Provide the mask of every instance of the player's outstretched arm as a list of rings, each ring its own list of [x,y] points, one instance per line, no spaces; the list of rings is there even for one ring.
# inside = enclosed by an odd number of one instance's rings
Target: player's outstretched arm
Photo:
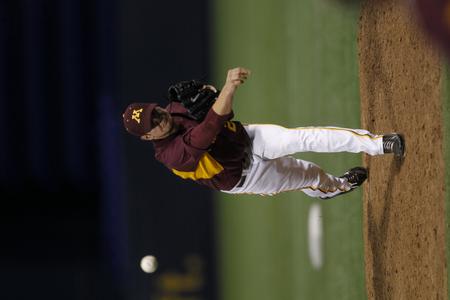
[[[251,73],[251,71],[242,67],[238,67],[228,71],[226,81],[217,99],[212,108],[218,115],[226,115],[232,112],[233,97],[237,87],[244,83],[245,81]]]

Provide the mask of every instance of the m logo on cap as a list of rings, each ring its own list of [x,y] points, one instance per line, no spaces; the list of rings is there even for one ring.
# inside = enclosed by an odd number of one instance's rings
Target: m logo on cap
[[[139,124],[140,124],[140,114],[142,113],[143,109],[141,108],[142,109],[134,110],[133,109],[132,118],[133,119]]]
[[[140,136],[144,135],[152,130],[152,113],[157,105],[156,103],[133,103],[128,105],[123,115],[123,123],[126,130],[130,133],[136,136]]]

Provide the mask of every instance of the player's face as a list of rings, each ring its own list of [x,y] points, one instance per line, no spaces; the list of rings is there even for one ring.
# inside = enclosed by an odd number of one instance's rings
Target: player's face
[[[149,132],[140,138],[146,140],[155,140],[164,138],[168,136],[172,133],[173,125],[173,121],[172,117],[168,111],[164,109],[159,107],[155,107],[155,111],[152,117],[154,124],[152,123],[153,129]]]

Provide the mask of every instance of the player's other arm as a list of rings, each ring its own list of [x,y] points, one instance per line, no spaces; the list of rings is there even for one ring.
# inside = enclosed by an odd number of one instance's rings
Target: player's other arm
[[[213,104],[212,109],[214,112],[221,116],[230,114],[232,110],[233,98],[235,92],[238,86],[242,84],[247,79],[250,74],[250,70],[244,68],[238,67],[228,71],[226,81],[215,103]]]
[[[225,122],[232,116],[232,106],[233,96],[236,88],[244,82],[250,74],[249,70],[242,68],[235,68],[228,71],[226,81],[222,90],[218,98],[202,122],[184,135],[183,140],[184,138],[185,143],[198,149],[207,150],[214,141],[217,135],[223,127]]]

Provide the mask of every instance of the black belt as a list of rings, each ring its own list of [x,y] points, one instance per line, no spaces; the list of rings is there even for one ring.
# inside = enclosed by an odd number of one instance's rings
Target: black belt
[[[245,175],[243,176],[242,176],[240,180],[236,186],[234,186],[238,188],[242,187],[245,182],[247,176]]]
[[[243,170],[244,173],[244,170],[249,168],[252,161],[250,148],[246,148],[244,152],[243,165],[242,164]],[[238,188],[242,187],[244,184],[247,176],[246,175],[242,175],[239,181],[235,187]]]

